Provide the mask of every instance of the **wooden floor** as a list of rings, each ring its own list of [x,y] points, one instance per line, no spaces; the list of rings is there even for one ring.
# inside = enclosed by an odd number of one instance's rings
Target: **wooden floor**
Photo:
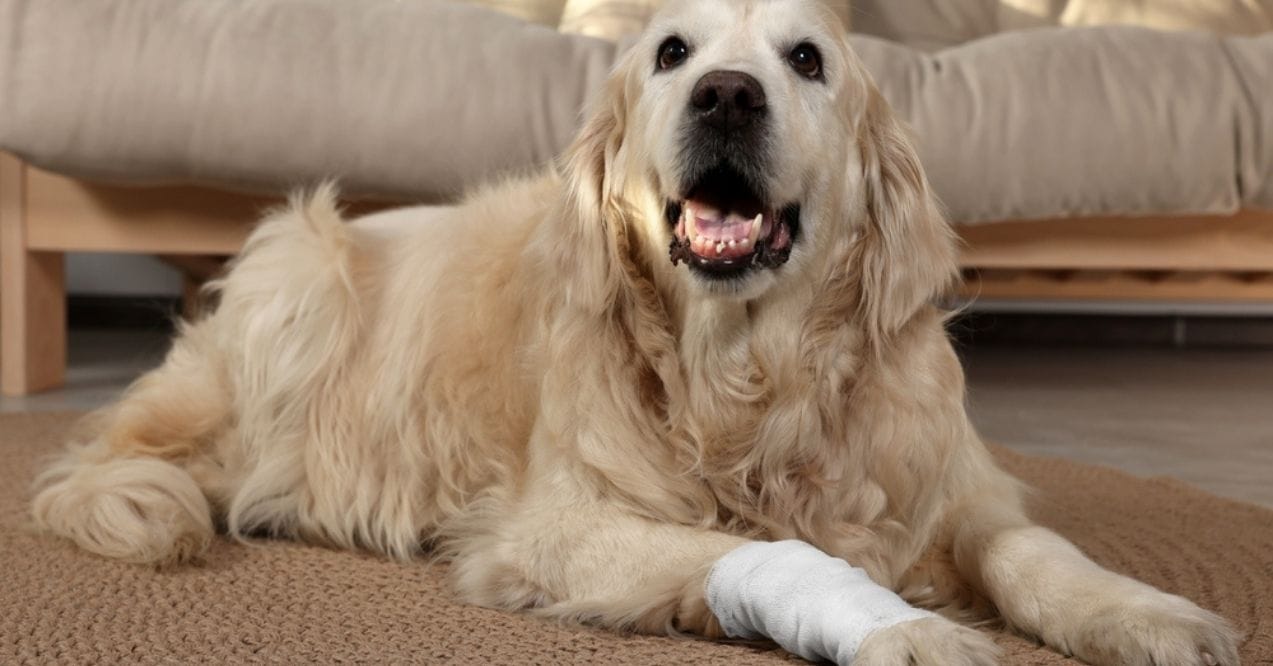
[[[1070,349],[1017,347],[973,347],[963,353],[969,377],[971,413],[985,438],[1028,454],[1057,457],[1120,468],[1139,476],[1168,476],[1182,479],[1217,494],[1273,507],[1273,350],[1143,349]]]
[[[981,345],[962,349],[970,381],[969,402],[974,418],[987,439],[1033,455],[1052,456],[1117,467],[1138,475],[1175,477],[1224,496],[1273,507],[1273,351],[1227,351],[1164,349],[1061,348]],[[139,373],[159,362],[167,344],[162,336],[151,333],[78,330],[71,333],[69,383],[65,389],[32,397],[0,399],[0,411],[88,410],[108,402]]]

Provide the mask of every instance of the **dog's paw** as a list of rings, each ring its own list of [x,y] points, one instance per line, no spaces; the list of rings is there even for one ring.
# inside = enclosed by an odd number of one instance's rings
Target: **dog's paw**
[[[901,623],[873,632],[863,642],[854,661],[854,666],[893,666],[904,665],[927,666],[990,666],[998,663],[999,649],[991,640],[980,632],[939,617],[933,617]]]
[[[1082,624],[1068,645],[1058,647],[1090,663],[1124,666],[1237,666],[1239,662],[1237,646],[1240,637],[1225,620],[1181,597],[1157,592],[1141,598],[1135,598],[1092,614]]]

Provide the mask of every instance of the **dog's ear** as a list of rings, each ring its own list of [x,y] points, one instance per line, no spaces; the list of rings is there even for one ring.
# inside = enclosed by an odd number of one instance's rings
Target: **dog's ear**
[[[628,97],[626,72],[628,67],[626,59],[617,66],[594,103],[586,121],[573,143],[563,156],[561,168],[565,182],[565,210],[561,211],[562,247],[570,249],[561,258],[567,269],[574,269],[575,284],[567,291],[567,298],[577,304],[603,308],[620,280],[618,261],[618,242],[625,212],[622,197],[623,178],[620,165],[626,127]]]
[[[916,152],[904,128],[873,84],[868,84],[867,103],[859,126],[867,223],[861,231],[859,315],[871,327],[878,340],[884,340],[899,330],[918,310],[950,288],[956,275],[955,237],[931,191]]]

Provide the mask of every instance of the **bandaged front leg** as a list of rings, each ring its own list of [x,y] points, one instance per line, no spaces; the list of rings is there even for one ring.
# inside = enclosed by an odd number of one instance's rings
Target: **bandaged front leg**
[[[766,636],[788,651],[812,661],[828,659],[842,665],[851,664],[861,644],[874,632],[902,622],[934,617],[933,613],[912,607],[893,592],[874,583],[863,570],[824,553],[807,543],[792,540],[777,542],[753,542],[737,548],[718,560],[710,571],[706,585],[707,604],[729,637],[750,639]]]

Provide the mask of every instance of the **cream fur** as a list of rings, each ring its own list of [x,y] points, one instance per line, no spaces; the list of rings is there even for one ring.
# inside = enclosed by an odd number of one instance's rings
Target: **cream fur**
[[[619,66],[578,138],[556,169],[482,190],[448,212],[409,209],[345,224],[327,186],[266,219],[213,291],[219,303],[207,317],[185,325],[165,363],[89,423],[89,436],[40,480],[34,515],[41,526],[102,555],[152,563],[189,559],[207,543],[214,519],[236,536],[267,534],[372,550],[406,561],[429,553],[449,559],[458,593],[470,602],[623,629],[719,635],[702,595],[710,564],[747,540],[801,539],[850,562],[912,602],[970,622],[997,605],[1010,625],[1084,658],[1104,663],[1236,661],[1233,635],[1220,619],[1186,602],[1100,569],[1059,538],[1029,525],[1018,483],[996,467],[964,414],[962,369],[943,330],[944,314],[930,304],[954,278],[954,246],[910,143],[847,45],[835,16],[810,0],[702,0],[672,3]],[[772,111],[774,193],[804,205],[803,236],[787,265],[730,288],[703,284],[666,259],[670,232],[660,210],[677,166],[678,118],[690,87],[705,71],[725,67],[747,70],[764,84]],[[862,650],[867,663],[985,663],[996,653],[986,637],[940,618],[873,635]],[[816,40],[824,53],[826,83],[797,79],[772,47],[796,38]],[[654,51],[672,30],[696,42],[694,56],[679,71],[653,76]]]

